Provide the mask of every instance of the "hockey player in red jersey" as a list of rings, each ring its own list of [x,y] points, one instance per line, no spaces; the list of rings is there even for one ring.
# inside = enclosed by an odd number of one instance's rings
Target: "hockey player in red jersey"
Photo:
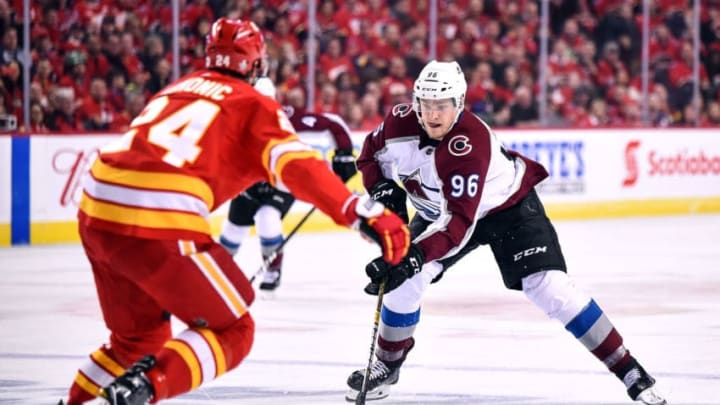
[[[367,399],[379,399],[388,395],[390,386],[398,381],[400,368],[415,343],[413,333],[419,321],[423,294],[430,283],[439,279],[453,264],[481,245],[490,245],[506,288],[522,291],[530,301],[552,318],[562,323],[569,332],[623,382],[631,399],[650,405],[667,404],[654,387],[655,381],[641,366],[625,347],[621,336],[596,302],[576,288],[566,273],[566,266],[556,233],[535,190],[535,186],[549,175],[540,164],[504,147],[487,124],[464,108],[464,100],[467,84],[458,63],[432,61],[426,65],[414,83],[413,105],[397,105],[375,131],[366,137],[357,165],[369,194],[407,219],[406,196],[418,211],[410,223],[412,243],[407,257],[397,266],[388,265],[380,258],[368,263],[366,271],[371,280],[365,291],[377,295],[381,280],[386,280],[376,357],[369,374]],[[348,379],[348,400],[354,400],[363,384],[364,369],[352,373]]]
[[[292,195],[274,187],[264,180],[254,185],[231,201],[227,218],[223,224],[219,241],[231,255],[235,255],[241,244],[250,232],[251,227],[255,225],[260,241],[263,260],[270,260],[267,269],[263,272],[260,290],[273,291],[280,286],[284,253],[280,248],[284,241],[282,233],[282,220],[296,199]],[[283,108],[301,140],[307,135],[326,136],[335,149],[332,159],[332,169],[345,183],[357,172],[353,153],[353,147],[348,128],[339,116],[327,114],[318,114],[306,111],[302,107],[304,98],[299,98]],[[276,98],[276,89],[270,78],[262,77],[257,80],[255,87],[259,92],[273,98]],[[298,89],[300,96],[302,91]]]
[[[338,224],[360,228],[363,233],[380,242],[384,258],[396,264],[406,254],[410,238],[406,224],[379,203],[352,194],[313,149],[299,140],[281,107],[273,100],[258,93],[252,85],[264,69],[266,54],[263,36],[252,22],[222,18],[213,23],[206,39],[206,68],[186,76],[158,92],[131,125],[130,130],[116,142],[102,149],[86,178],[78,215],[81,241],[91,266],[105,323],[110,332],[109,343],[94,351],[80,368],[70,389],[66,404],[77,405],[101,396],[112,405],[138,405],[170,398],[195,389],[234,368],[247,356],[254,339],[254,322],[248,310],[255,298],[252,286],[223,247],[211,238],[209,214],[224,202],[259,181],[265,181],[317,206]],[[168,313],[182,321],[188,328],[173,336]]]

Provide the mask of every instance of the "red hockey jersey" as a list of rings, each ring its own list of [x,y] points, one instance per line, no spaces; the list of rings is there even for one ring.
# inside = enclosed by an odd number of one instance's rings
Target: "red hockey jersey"
[[[261,95],[246,82],[214,71],[202,70],[186,76],[158,92],[134,120],[128,132],[115,142],[104,147],[85,180],[83,197],[80,204],[79,219],[89,226],[123,234],[155,239],[182,239],[201,240],[210,238],[209,214],[224,202],[259,181],[266,181],[316,206],[339,224],[348,225],[342,208],[351,196],[350,192],[315,151],[299,139],[282,108],[273,99]]]

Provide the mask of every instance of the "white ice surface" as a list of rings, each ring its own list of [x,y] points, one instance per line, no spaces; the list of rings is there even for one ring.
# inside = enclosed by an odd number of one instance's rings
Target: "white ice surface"
[[[548,319],[521,294],[504,288],[488,247],[482,247],[452,268],[442,281],[428,290],[416,336],[416,343],[389,398],[376,405],[403,404],[606,405],[631,404],[621,383],[557,322]],[[627,347],[655,377],[671,405],[720,405],[720,215],[556,222],[571,278],[599,303],[624,338]],[[363,293],[365,263],[379,251],[352,232],[297,234],[286,246],[283,284],[273,299],[258,299],[252,309],[257,325],[255,344],[248,358],[235,370],[196,391],[162,404],[344,404],[345,380],[352,370],[366,366],[376,299]],[[81,361],[106,339],[88,264],[79,245],[0,248],[0,404],[55,404],[65,394]],[[236,258],[248,274],[255,272],[260,263],[258,239],[250,238]]]

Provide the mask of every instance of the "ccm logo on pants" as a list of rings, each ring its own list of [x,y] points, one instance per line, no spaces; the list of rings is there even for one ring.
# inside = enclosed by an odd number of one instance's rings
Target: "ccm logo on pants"
[[[520,260],[524,257],[525,257],[540,253],[546,253],[547,249],[547,246],[544,246],[540,247],[536,247],[527,249],[517,253],[513,255],[514,261],[516,262]]]

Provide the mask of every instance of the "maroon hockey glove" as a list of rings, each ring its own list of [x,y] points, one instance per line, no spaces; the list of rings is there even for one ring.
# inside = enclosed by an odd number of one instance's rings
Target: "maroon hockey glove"
[[[379,286],[383,279],[386,279],[385,292],[391,291],[398,287],[405,281],[421,271],[424,261],[424,254],[420,248],[411,243],[407,256],[397,265],[393,266],[384,261],[382,257],[377,258],[370,262],[366,267],[366,273],[371,281],[365,288],[365,292],[371,295],[377,295],[379,290]]]

